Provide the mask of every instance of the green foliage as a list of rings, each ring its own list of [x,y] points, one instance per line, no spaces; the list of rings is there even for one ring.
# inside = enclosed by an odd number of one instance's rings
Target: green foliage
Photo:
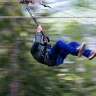
[[[70,56],[65,60],[63,64],[57,67],[48,67],[39,63],[35,60],[33,58],[31,55],[30,50],[31,43],[34,36],[35,35],[36,27],[34,23],[31,19],[23,19],[25,18],[19,19],[13,18],[7,19],[0,19],[0,96],[7,96],[11,93],[9,92],[10,88],[10,85],[14,77],[19,81],[19,85],[18,92],[17,91],[18,96],[82,96],[90,96],[90,95],[94,96],[96,95],[94,90],[96,89],[95,84],[96,82],[93,82],[91,78],[92,76],[92,72],[93,68],[95,70],[96,65],[94,64],[95,60],[92,62],[86,59],[80,58],[81,60],[75,57]],[[82,41],[82,37],[86,31],[85,30],[86,28],[76,21],[69,21],[71,22],[66,22],[63,36],[64,35],[69,37],[73,40],[81,42]],[[5,3],[0,6],[0,16],[16,16],[14,15],[20,16],[18,15],[23,16],[23,14],[21,10],[21,6],[16,3],[15,4],[10,2],[11,3]],[[53,26],[54,23],[49,24],[45,24],[41,19],[40,23],[44,28],[45,33],[48,35],[52,41],[52,43],[56,42],[56,34],[57,36],[56,30],[55,30],[53,35],[52,36],[52,32],[49,32]],[[88,6],[85,4],[89,4],[90,3],[81,0],[77,5],[79,6]],[[77,71],[76,72],[76,68],[83,68],[86,70],[81,72]],[[49,14],[47,10],[45,13],[41,14],[41,16],[49,16]],[[92,34],[96,34],[96,28],[95,28],[93,29],[92,30]],[[62,77],[58,77],[57,74],[61,73],[65,75]],[[69,62],[68,64],[66,61],[67,59]],[[86,2],[82,5],[83,1]],[[12,71],[15,69],[17,71]],[[51,39],[55,38],[55,40]],[[46,21],[45,18],[44,21]],[[91,28],[90,31],[91,33]]]
[[[91,2],[93,1],[89,0],[74,0],[72,1],[74,6],[79,7],[81,7],[90,8]]]
[[[71,37],[73,41],[80,41],[82,37],[84,30],[83,26],[81,26],[78,22],[74,21],[70,21],[72,22],[66,23],[66,24],[64,32],[64,34],[70,37],[70,39]]]

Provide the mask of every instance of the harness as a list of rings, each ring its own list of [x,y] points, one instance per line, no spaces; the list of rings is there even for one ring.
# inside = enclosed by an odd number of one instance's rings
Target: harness
[[[49,53],[49,51],[51,47],[50,43],[49,45],[49,41],[50,41],[48,37],[44,35],[44,39],[46,40],[47,38],[47,43],[43,44],[40,45],[44,46],[44,48],[41,56],[41,60],[43,63],[44,64],[50,66],[48,67],[55,66],[56,62],[56,58],[52,57]]]
[[[56,62],[56,58],[52,57],[49,53],[49,49],[50,51],[51,45],[47,43],[50,43],[48,42],[43,45],[44,47],[41,57],[41,60],[45,63],[43,64],[50,66],[48,67],[55,66]],[[47,39],[45,38],[50,39],[48,37],[44,37],[45,39]],[[49,41],[51,40],[47,40]]]
[[[44,39],[43,37],[43,41],[47,40],[47,42],[43,44],[44,48],[42,54],[43,60],[47,51],[48,52],[51,47],[51,45],[49,43],[50,41],[48,37],[44,35],[43,34]]]

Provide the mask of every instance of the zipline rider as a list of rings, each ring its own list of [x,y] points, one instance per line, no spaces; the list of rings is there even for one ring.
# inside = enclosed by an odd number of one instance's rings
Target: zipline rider
[[[49,38],[43,34],[42,29],[42,28],[43,27],[39,26],[38,25],[36,35],[35,36],[35,40],[34,38],[33,43],[31,47],[31,53],[34,58],[35,59],[39,62],[43,64],[45,64],[44,57],[45,59],[45,54],[48,52],[51,47]]]
[[[91,50],[87,49],[85,49],[85,42],[84,42],[80,45],[79,43],[75,42],[71,42],[68,44],[67,44],[64,42],[60,40],[58,41],[51,47],[49,38],[43,34],[42,33],[42,27],[40,25],[37,27],[37,31],[35,36],[35,40],[34,40],[32,45],[30,51],[35,60],[36,60],[42,64],[44,64],[50,66],[57,66],[63,63],[64,59],[70,54],[76,56],[81,57],[82,55],[86,57],[90,60],[92,60],[96,55],[96,51]]]
[[[85,42],[84,42],[80,45],[79,43],[75,42],[71,42],[68,44],[67,44],[64,42],[60,40],[58,41],[51,47],[49,38],[46,36],[44,34],[42,30],[42,28],[38,23],[36,19],[32,14],[29,6],[28,5],[31,1],[31,4],[35,0],[21,0],[21,3],[25,3],[26,4],[26,8],[30,14],[35,23],[37,27],[37,31],[35,37],[35,39],[32,45],[30,50],[32,55],[34,58],[36,60],[42,64],[44,64],[50,66],[57,66],[63,63],[64,59],[70,54],[76,56],[81,57],[82,55],[86,57],[90,60],[92,60],[95,56],[96,58],[96,51],[87,49],[85,49]],[[41,2],[41,0],[40,1],[36,0],[36,2]]]

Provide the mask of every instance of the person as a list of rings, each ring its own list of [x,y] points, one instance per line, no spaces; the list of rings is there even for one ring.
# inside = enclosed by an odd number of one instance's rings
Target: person
[[[52,46],[51,46],[49,37],[45,36],[43,32],[42,31],[42,27],[40,25],[37,27],[37,31],[35,37],[35,38],[30,49],[31,55],[32,53],[33,58],[42,64],[44,64],[50,66],[58,66],[63,63],[64,59],[70,54],[74,56],[76,56],[81,57],[82,55],[86,57],[90,60],[92,60],[96,55],[96,51],[91,50],[87,49],[85,49],[86,45],[86,43],[84,42],[80,45],[79,43],[75,42],[71,42],[68,44],[67,44],[63,41],[59,40]]]
[[[57,43],[52,46],[50,45],[50,41],[49,37],[45,36],[43,32],[42,31],[42,27],[39,25],[37,28],[37,33],[36,31],[35,39],[31,47],[30,51],[34,59],[35,59],[42,64],[45,64],[49,66],[57,66],[63,63],[64,59],[70,54],[72,55],[81,57],[83,55],[89,59],[90,60],[92,60],[96,55],[96,51],[91,50],[87,49],[85,49],[86,45],[86,43],[84,42],[80,45],[79,43],[75,42],[71,42],[68,44],[67,44],[64,42],[60,40],[56,42]],[[24,4],[35,3],[34,0],[21,0],[20,2]],[[39,2],[42,0],[38,1],[38,0],[35,2]],[[33,16],[32,18],[34,19]],[[37,23],[36,21],[35,23]]]
[[[63,41],[59,40],[52,46],[51,46],[49,38],[42,33],[42,27],[39,25],[37,28],[37,33],[36,31],[35,39],[31,47],[30,51],[34,59],[43,64],[50,66],[57,66],[63,63],[64,59],[70,54],[74,56],[76,56],[81,57],[82,55],[86,57],[90,60],[92,60],[96,55],[96,51],[91,50],[87,49],[85,49],[86,45],[86,43],[84,42],[80,45],[79,43],[75,42],[71,42],[68,44],[67,44]]]

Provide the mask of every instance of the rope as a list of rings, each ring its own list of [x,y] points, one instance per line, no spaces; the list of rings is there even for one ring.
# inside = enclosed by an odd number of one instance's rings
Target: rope
[[[45,7],[47,7],[56,11],[64,13],[68,15],[79,19],[84,21],[93,25],[95,25],[95,24],[86,20],[81,18],[82,17],[77,17],[73,15],[63,11],[56,9],[44,4],[40,4],[43,5]]]
[[[44,4],[41,2],[40,2],[37,0],[39,4],[45,6],[43,7],[47,7],[56,11],[61,12],[75,18],[77,18],[86,22],[90,24],[95,25],[96,25],[96,24],[94,24],[94,23],[84,19],[80,17],[77,17],[64,11],[56,9]],[[32,16],[32,13],[30,7],[26,4],[27,5],[26,8],[30,14],[34,21],[37,26],[38,26],[38,22],[36,21],[35,17]],[[34,1],[35,0],[33,0],[33,1]],[[41,1],[42,1],[43,0],[41,0]]]
[[[25,6],[30,15],[38,28],[39,25],[36,19],[32,14],[32,12],[30,8],[26,3]],[[45,36],[43,30],[41,32],[43,36]]]
[[[34,21],[37,27],[39,26],[39,25],[36,19],[32,14],[32,12],[30,8],[26,3],[25,6],[30,15]]]
[[[96,17],[55,17],[51,16],[53,17],[43,16],[35,16],[35,18],[96,18]],[[4,19],[11,18],[11,19],[14,18],[12,19],[17,18],[31,18],[33,17],[25,16],[0,16],[0,19],[6,18]]]

